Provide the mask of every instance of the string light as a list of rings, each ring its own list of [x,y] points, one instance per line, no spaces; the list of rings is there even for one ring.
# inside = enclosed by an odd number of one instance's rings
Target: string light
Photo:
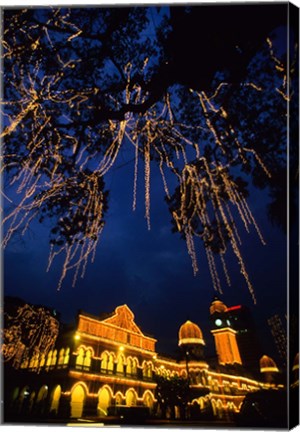
[[[249,144],[245,147],[240,133],[233,126],[229,112],[222,103],[222,93],[230,91],[231,85],[226,82],[219,83],[211,95],[203,91],[190,90],[190,96],[198,110],[200,120],[191,125],[177,120],[176,106],[170,93],[140,114],[129,111],[119,120],[99,120],[99,124],[85,124],[85,115],[101,110],[102,89],[87,85],[79,89],[69,87],[70,72],[80,66],[82,60],[58,48],[56,31],[60,31],[60,46],[71,47],[85,36],[83,29],[72,21],[72,10],[53,10],[43,28],[43,36],[36,37],[37,23],[28,24],[31,67],[24,60],[26,45],[18,47],[16,33],[10,28],[4,29],[3,58],[12,64],[7,84],[19,95],[15,100],[5,100],[0,102],[7,123],[1,135],[4,140],[2,172],[11,171],[10,185],[15,187],[19,200],[16,204],[6,191],[1,193],[11,206],[2,220],[6,228],[3,240],[4,248],[18,230],[24,235],[30,224],[42,212],[49,217],[54,204],[62,196],[70,202],[58,221],[60,228],[53,236],[48,261],[48,272],[58,254],[64,256],[61,275],[58,284],[60,288],[69,271],[73,272],[73,284],[84,275],[89,260],[93,261],[104,224],[106,201],[103,180],[115,165],[124,143],[132,145],[134,164],[132,209],[136,210],[139,158],[144,164],[145,220],[150,231],[151,163],[157,160],[166,196],[171,203],[173,198],[168,179],[174,177],[178,183],[178,198],[171,210],[175,225],[185,239],[194,274],[199,271],[197,259],[198,240],[203,241],[214,288],[221,293],[222,289],[215,256],[219,255],[226,282],[230,286],[230,278],[225,259],[228,243],[233,251],[253,298],[254,292],[239,248],[242,242],[237,227],[236,213],[248,233],[252,224],[262,243],[266,243],[245,198],[230,173],[231,163],[247,165],[251,159],[269,179],[272,175],[266,163]],[[125,83],[122,90],[109,96],[112,112],[123,106],[144,104],[149,95],[135,79],[136,69],[146,79],[149,60],[148,56],[138,69],[132,61],[118,67]],[[48,74],[38,53],[45,39],[54,52],[57,69]],[[268,38],[269,53],[278,73],[284,73],[283,66],[274,53],[272,43]],[[263,92],[263,86],[253,82],[244,82],[239,85],[243,91]],[[16,152],[13,143],[23,134],[25,142],[22,155]],[[71,236],[73,222],[80,217],[84,219]],[[275,88],[284,98],[287,79],[285,74],[282,88]],[[14,23],[22,23],[22,12],[14,14]],[[60,126],[52,112],[62,111]],[[82,126],[75,132],[76,121]],[[69,173],[65,167],[65,160],[69,163]],[[211,155],[205,150],[210,146]],[[209,137],[203,139],[202,132]]]
[[[51,315],[49,311],[41,307],[35,307],[25,304],[17,309],[16,315],[12,316],[5,313],[5,325],[2,331],[2,337],[1,352],[5,362],[12,361],[15,368],[19,368],[22,362],[28,360],[33,356],[37,357],[42,355],[46,356],[50,350],[54,347],[59,330],[59,322]]]

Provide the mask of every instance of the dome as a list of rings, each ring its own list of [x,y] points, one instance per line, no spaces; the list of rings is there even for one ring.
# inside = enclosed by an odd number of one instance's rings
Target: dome
[[[180,327],[179,332],[179,341],[178,345],[180,346],[186,344],[200,344],[205,345],[203,338],[202,332],[199,327],[195,324],[188,320]]]
[[[217,297],[215,297],[212,302],[210,308],[210,313],[211,315],[217,312],[218,313],[222,313],[227,311],[227,306]]]
[[[292,371],[294,371],[298,369],[299,369],[299,353],[297,353],[294,360],[293,364]]]
[[[279,372],[279,371],[276,364],[273,359],[265,355],[260,359],[260,370],[262,373],[265,372]]]

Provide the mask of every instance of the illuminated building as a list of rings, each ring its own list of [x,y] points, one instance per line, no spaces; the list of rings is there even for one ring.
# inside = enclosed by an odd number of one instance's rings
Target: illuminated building
[[[209,309],[217,327],[212,330],[215,339],[219,360],[218,368],[213,367],[205,358],[205,339],[199,325],[187,320],[179,329],[178,344],[182,353],[181,359],[166,358],[156,351],[156,339],[144,334],[135,322],[133,313],[127,305],[118,306],[112,315],[103,318],[90,315],[82,312],[78,314],[76,328],[62,329],[54,347],[45,355],[35,355],[35,361],[22,362],[18,370],[11,364],[6,364],[4,377],[5,381],[5,416],[7,421],[16,421],[17,417],[42,418],[55,417],[59,419],[78,418],[102,418],[121,409],[146,409],[149,415],[159,417],[161,412],[156,393],[156,389],[158,377],[173,378],[187,378],[189,387],[189,415],[192,416],[192,408],[197,407],[200,418],[210,408],[213,418],[228,418],[239,410],[245,395],[250,391],[269,388],[275,385],[263,379],[259,381],[244,370],[239,353],[235,332],[226,321],[220,324],[218,320],[224,320],[227,308],[222,302],[216,301]],[[176,409],[176,416],[180,417],[180,410]]]
[[[272,335],[283,365],[286,365],[287,353],[287,335],[286,330],[283,325],[282,321],[278,314],[275,314],[275,315],[268,319],[268,324],[269,324]]]
[[[216,297],[213,301],[210,307],[211,320],[212,320],[214,328],[210,331],[214,336],[216,348],[219,363],[224,365],[229,364],[243,364],[240,355],[239,348],[237,344],[236,335],[237,332],[232,328],[231,323],[228,318],[227,306]]]
[[[265,355],[260,359],[260,370],[262,373],[275,372],[279,372],[278,368],[276,364],[273,359]]]
[[[238,345],[242,362],[245,367],[254,371],[257,369],[257,365],[261,356],[261,349],[260,342],[258,338],[258,332],[251,314],[249,309],[243,305],[235,305],[227,308],[227,313],[228,319],[232,327],[236,332],[236,338]]]
[[[274,360],[268,356],[266,355],[265,355],[261,357],[260,362],[260,371],[264,376],[264,380],[269,383],[271,384],[275,383],[276,377],[277,373],[278,375],[279,370]]]

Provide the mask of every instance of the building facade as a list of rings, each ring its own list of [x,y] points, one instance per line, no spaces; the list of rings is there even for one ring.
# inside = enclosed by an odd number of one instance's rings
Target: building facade
[[[176,419],[183,416],[179,406],[175,406],[172,414],[170,410],[163,411],[157,392],[157,385],[159,377],[168,381],[184,379],[188,382],[189,396],[185,408],[185,418],[195,416],[201,418],[202,413],[211,412],[212,418],[226,419],[238,412],[246,394],[254,390],[284,387],[277,380],[267,381],[257,365],[257,376],[250,375],[243,367],[235,332],[226,317],[227,308],[219,299],[214,299],[210,309],[212,321],[212,334],[216,344],[217,360],[213,365],[205,359],[205,342],[201,329],[189,320],[180,327],[178,335],[178,344],[181,351],[181,357],[177,359],[167,358],[157,353],[155,339],[144,334],[135,322],[133,313],[127,305],[118,306],[111,315],[103,319],[84,313],[79,313],[76,327],[60,333],[53,348],[45,355],[33,354],[30,359],[26,358],[17,370],[10,364],[6,365],[4,377],[5,399],[5,416],[7,421],[26,416],[33,418],[47,418],[51,417],[60,419],[101,418],[117,413],[121,409],[146,409],[149,416],[157,417],[174,415]]]

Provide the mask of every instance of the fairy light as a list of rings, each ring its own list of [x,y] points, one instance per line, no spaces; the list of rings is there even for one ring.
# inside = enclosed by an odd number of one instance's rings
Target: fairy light
[[[46,309],[39,307],[34,307],[26,304],[17,309],[15,316],[5,314],[5,326],[2,331],[2,339],[1,352],[5,362],[12,361],[15,368],[20,368],[21,362],[33,356],[47,355],[54,345],[58,335],[59,327],[58,321]]]
[[[147,221],[148,230],[152,229],[151,228],[150,217],[150,145],[149,141],[148,141],[145,146],[144,152],[145,164],[145,217]]]
[[[226,280],[228,286],[231,286],[231,281],[227,267],[226,262],[224,257],[224,253],[221,252],[220,255],[220,257],[222,265]]]
[[[23,123],[26,134],[26,153],[18,170],[12,176],[11,185],[15,185],[20,199],[2,220],[8,226],[2,245],[7,246],[13,234],[20,229],[23,235],[39,212],[61,196],[68,196],[71,189],[81,188],[87,193],[75,195],[70,200],[70,225],[76,216],[81,214],[88,219],[86,228],[73,236],[69,244],[61,233],[54,236],[55,244],[50,247],[48,271],[58,255],[64,255],[64,260],[58,285],[59,289],[69,271],[73,271],[73,284],[84,275],[89,261],[93,261],[103,226],[105,197],[98,180],[104,178],[115,165],[125,140],[132,146],[134,160],[132,209],[136,210],[139,157],[144,164],[145,217],[149,231],[151,227],[150,205],[151,161],[157,161],[166,197],[171,200],[172,194],[166,178],[166,170],[178,181],[179,195],[178,207],[171,213],[178,230],[184,235],[194,274],[198,273],[197,246],[198,239],[204,243],[209,268],[215,289],[221,292],[221,281],[219,277],[215,256],[219,255],[226,282],[230,286],[230,279],[225,260],[228,242],[235,255],[252,296],[254,292],[239,247],[241,240],[232,211],[234,208],[246,231],[253,225],[262,243],[266,243],[247,202],[230,176],[230,163],[235,161],[243,165],[249,163],[244,156],[248,153],[252,162],[259,166],[267,177],[271,178],[271,173],[261,157],[248,145],[244,146],[241,137],[231,123],[230,114],[221,103],[222,95],[230,89],[230,84],[222,81],[211,95],[190,89],[191,95],[198,105],[201,118],[200,124],[191,125],[178,122],[176,112],[171,103],[171,96],[168,92],[163,100],[155,103],[144,114],[126,113],[123,120],[106,120],[95,126],[84,126],[81,134],[74,134],[74,124],[82,113],[98,108],[94,101],[102,92],[101,88],[86,87],[78,89],[63,85],[72,69],[80,65],[81,59],[69,57],[56,47],[55,29],[63,30],[60,43],[68,47],[84,34],[82,29],[72,22],[71,10],[63,11],[58,8],[54,10],[43,27],[43,37],[29,36],[32,67],[29,72],[21,57],[23,46],[17,49],[17,36],[13,33],[9,44],[9,36],[12,30],[5,29],[2,43],[4,51],[3,58],[10,59],[12,63],[9,84],[18,94],[18,100],[0,102],[8,123],[0,137],[12,140],[15,133],[22,133]],[[133,61],[121,66],[124,79],[123,89],[117,94],[109,94],[110,102],[117,109],[123,104],[143,104],[149,95],[139,84],[133,81],[137,69],[145,78],[149,58],[145,58],[142,66],[136,68]],[[44,39],[55,51],[57,70],[50,75],[46,75],[41,60],[35,60]],[[12,152],[8,141],[7,148],[4,142],[6,161],[2,171],[19,162],[18,155]],[[56,126],[51,110],[43,106],[43,101],[48,102],[56,113],[61,109],[64,122],[62,126]],[[239,84],[243,91],[264,91],[261,86],[252,82]],[[283,73],[281,62],[274,55],[272,42],[268,39],[269,51],[278,72]],[[62,167],[66,157],[72,161],[72,171],[66,175]],[[209,134],[209,139],[205,140],[189,136],[189,131]],[[214,234],[220,242],[220,250],[216,255],[211,245]],[[205,147],[208,143],[215,155],[205,157]],[[194,221],[203,228],[203,232],[197,232]],[[79,186],[77,178],[81,174],[84,179]],[[16,14],[16,24],[23,14]],[[285,89],[287,79],[285,75],[282,82]],[[275,88],[284,98],[283,90]],[[30,127],[26,122],[30,113]],[[104,144],[99,152],[102,136]],[[66,231],[72,227],[66,224]],[[6,193],[8,201],[13,201]],[[93,174],[88,173],[91,166]]]
[[[210,248],[206,247],[205,249],[210,272],[212,279],[214,289],[221,294],[222,294],[222,291],[220,282],[216,268],[214,257]]]
[[[132,208],[134,212],[136,210],[137,196],[137,190],[138,172],[138,165],[139,151],[138,140],[135,144],[135,157],[134,172],[134,176],[133,195],[133,203]]]

